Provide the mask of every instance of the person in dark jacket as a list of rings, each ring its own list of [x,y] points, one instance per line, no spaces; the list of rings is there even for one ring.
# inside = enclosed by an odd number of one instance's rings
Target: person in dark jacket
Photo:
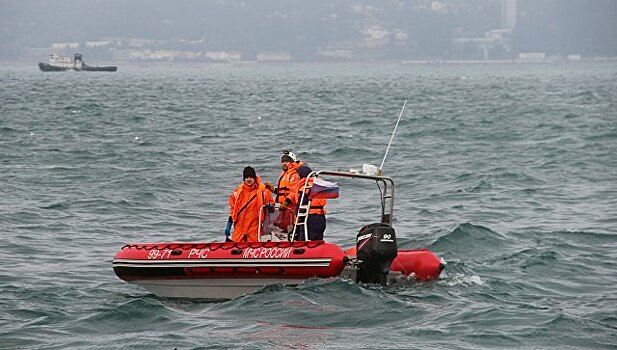
[[[304,230],[304,226],[301,222],[296,228],[296,234],[293,240],[323,240],[324,234],[326,227],[326,212],[325,207],[327,203],[327,199],[311,199],[307,220],[308,237],[305,237]],[[309,204],[310,188],[312,185],[312,179],[309,180],[307,188],[305,188],[306,177],[312,172],[311,168],[306,165],[302,165],[296,169],[299,176],[296,188],[292,190],[289,197],[293,205],[297,208],[301,199],[303,205]],[[303,192],[305,197],[302,199]]]

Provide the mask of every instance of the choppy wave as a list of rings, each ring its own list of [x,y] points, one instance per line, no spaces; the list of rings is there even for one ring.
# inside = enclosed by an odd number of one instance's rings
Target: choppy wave
[[[614,348],[617,344],[617,298],[614,293],[617,267],[616,218],[616,75],[614,66],[569,67],[451,67],[322,65],[226,67],[188,66],[125,68],[113,75],[45,74],[28,69],[15,72],[0,71],[0,95],[7,99],[0,107],[0,225],[5,243],[0,251],[0,335],[2,348],[52,349],[197,348],[490,348]],[[315,169],[347,170],[381,162],[402,103],[408,97],[408,103],[383,170],[396,184],[394,221],[400,248],[431,248],[447,265],[440,279],[428,282],[407,281],[388,287],[360,285],[341,279],[311,279],[298,286],[274,285],[230,301],[187,300],[160,298],[114,277],[110,258],[128,241],[211,241],[223,239],[229,193],[241,180],[241,168],[252,164],[263,178],[275,182],[279,172],[279,153],[290,148]],[[341,199],[329,203],[328,239],[345,247],[351,246],[360,227],[378,220],[376,187],[341,180]]]

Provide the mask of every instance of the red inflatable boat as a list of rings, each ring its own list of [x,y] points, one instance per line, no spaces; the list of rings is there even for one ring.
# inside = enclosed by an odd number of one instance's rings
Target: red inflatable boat
[[[256,290],[266,285],[279,283],[298,284],[312,277],[329,277],[338,276],[345,266],[345,254],[339,246],[321,241],[294,241],[296,242],[210,243],[179,243],[133,244],[126,245],[115,255],[113,263],[114,271],[122,279],[130,283],[139,284],[156,295],[170,297],[215,298],[233,298]]]
[[[390,178],[378,176],[323,171],[310,174],[307,179],[321,176],[358,178],[375,180],[380,188],[382,209],[381,222],[367,225],[361,228],[356,238],[356,247],[343,251],[339,245],[322,241],[293,241],[295,230],[299,225],[307,225],[299,214],[292,232],[275,232],[276,228],[264,221],[260,227],[261,242],[239,243],[234,242],[192,243],[135,243],[125,245],[113,258],[113,268],[118,277],[127,282],[140,285],[157,296],[172,297],[230,299],[255,291],[267,285],[281,283],[292,285],[298,284],[310,278],[344,277],[356,282],[390,284],[402,279],[430,280],[438,277],[444,267],[440,259],[428,250],[397,250],[396,236],[392,225],[393,196],[394,184]],[[310,206],[310,198],[306,207]]]

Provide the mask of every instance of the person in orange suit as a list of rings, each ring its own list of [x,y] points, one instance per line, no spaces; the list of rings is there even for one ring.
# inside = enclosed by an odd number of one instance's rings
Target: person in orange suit
[[[298,225],[296,228],[296,234],[294,240],[323,240],[326,227],[326,212],[325,207],[327,203],[326,199],[316,198],[311,200],[307,218],[306,217],[308,230],[306,238],[305,236],[304,229],[304,225]],[[305,188],[306,177],[312,172],[311,168],[306,165],[301,165],[296,171],[299,177],[291,191],[289,198],[288,196],[289,205],[297,208],[304,192],[303,205],[307,205],[309,201],[309,197],[313,180],[313,178],[309,179],[308,184],[309,188]]]
[[[259,241],[258,232],[259,232],[260,208],[266,204],[269,211],[273,211],[275,202],[272,197],[272,192],[263,184],[252,167],[248,166],[243,169],[243,181],[232,193],[229,198],[230,213],[225,233],[227,241],[231,233],[231,226],[234,226],[233,234],[231,240],[237,242],[252,242]]]
[[[304,164],[298,160],[297,156],[293,152],[287,151],[283,151],[281,158],[281,162],[282,172],[278,180],[277,186],[275,191],[277,203],[283,204],[290,194],[292,189],[296,187],[296,183],[299,179],[297,169]]]

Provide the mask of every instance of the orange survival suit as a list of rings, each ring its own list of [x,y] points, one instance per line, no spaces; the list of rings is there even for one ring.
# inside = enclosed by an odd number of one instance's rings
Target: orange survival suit
[[[308,229],[307,237],[304,236],[304,225],[300,225],[296,227],[296,235],[294,240],[303,240],[308,238],[308,240],[323,240],[324,234],[326,227],[326,212],[325,207],[327,203],[327,199],[315,198],[311,200],[307,218],[306,217]],[[308,184],[308,190],[305,185],[306,178],[312,170],[306,165],[300,167],[296,170],[299,176],[299,180],[297,181],[288,198],[293,206],[297,209],[298,206],[304,192],[304,199],[302,204],[308,204],[310,191],[314,178],[309,179]]]
[[[258,241],[259,221],[260,208],[264,205],[269,204],[274,205],[274,201],[272,198],[272,192],[267,189],[261,182],[261,178],[257,175],[255,183],[251,186],[247,186],[244,182],[233,191],[229,198],[230,212],[230,216],[234,225],[232,240],[236,242],[247,241]]]
[[[305,164],[301,162],[291,162],[288,166],[287,170],[282,172],[280,176],[277,184],[276,197],[276,202],[281,204],[288,198],[292,191],[297,186],[296,182],[300,179],[296,169]]]

